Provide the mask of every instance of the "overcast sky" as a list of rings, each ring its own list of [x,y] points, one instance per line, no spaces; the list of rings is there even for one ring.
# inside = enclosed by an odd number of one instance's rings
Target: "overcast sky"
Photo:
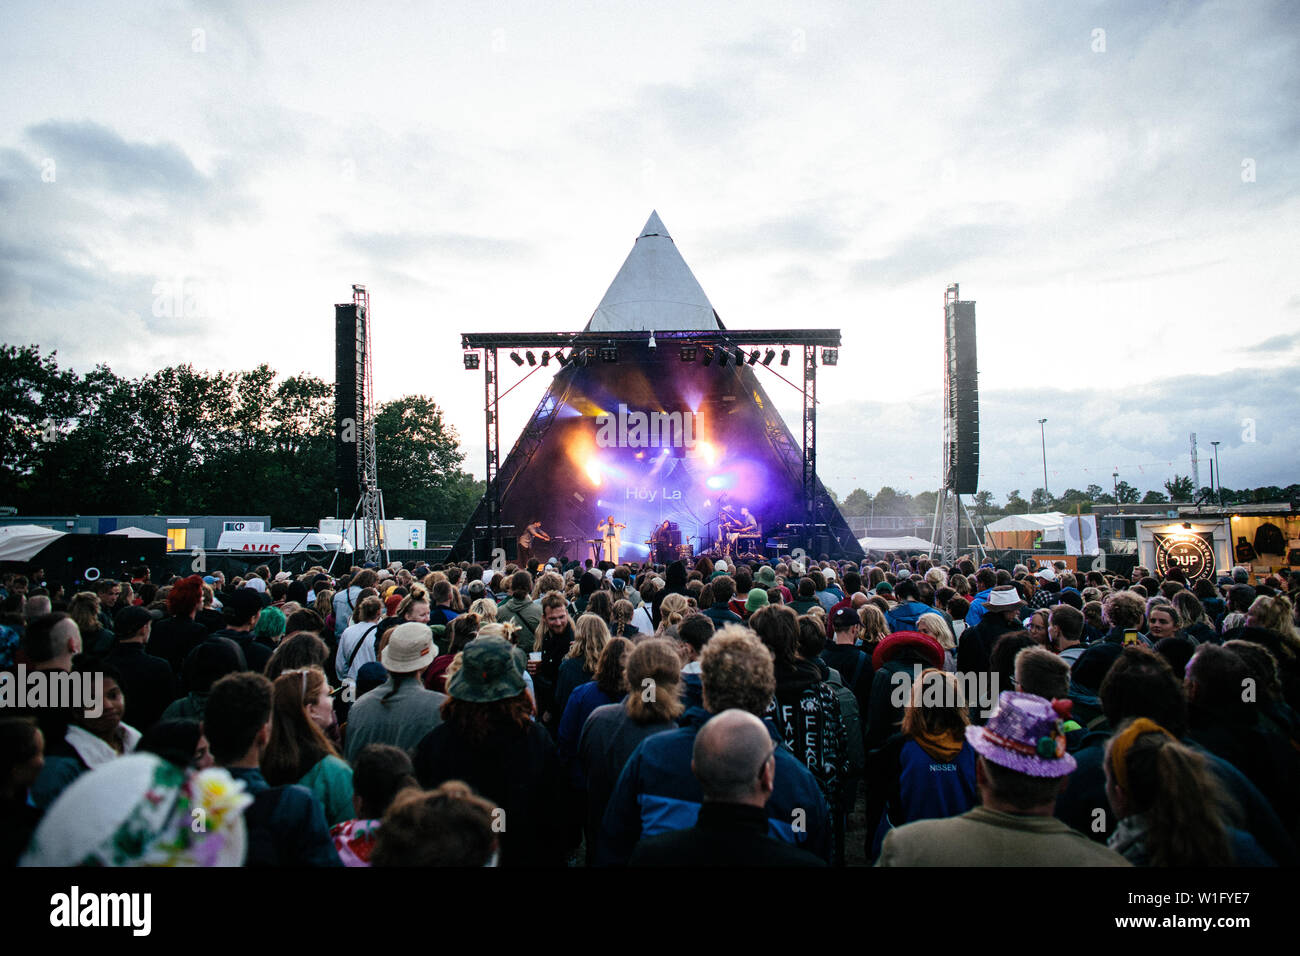
[[[1227,487],[1299,481],[1300,243],[1300,5],[1291,2],[1171,3],[569,3],[161,4],[7,3],[0,18],[0,341],[39,344],[82,372],[100,361],[131,377],[183,361],[214,370],[271,366],[333,380],[333,306],[359,281],[371,289],[378,399],[420,391],[440,402],[461,434],[471,470],[482,476],[482,377],[461,367],[460,331],[580,329],[655,208],[728,328],[837,327],[845,334],[840,366],[820,374],[820,474],[842,497],[856,486],[931,489],[939,486],[943,291],[950,281],[977,303],[982,420],[981,486],[1001,496],[1042,485],[1039,418],[1045,417],[1049,488],[1110,486],[1112,471],[1144,491],[1189,470],[1188,432],[1202,441],[1201,484],[1209,484],[1209,442],[1217,439]],[[537,374],[504,402],[502,436],[508,448],[546,385]],[[766,373],[764,383],[797,431],[799,394]]]

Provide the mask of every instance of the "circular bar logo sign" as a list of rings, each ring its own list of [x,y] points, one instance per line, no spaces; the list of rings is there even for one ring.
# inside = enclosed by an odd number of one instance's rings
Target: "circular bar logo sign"
[[[1215,559],[1211,534],[1202,533],[1162,534],[1157,532],[1154,536],[1156,572],[1163,577],[1172,567],[1180,568],[1190,581],[1211,577],[1215,570]]]

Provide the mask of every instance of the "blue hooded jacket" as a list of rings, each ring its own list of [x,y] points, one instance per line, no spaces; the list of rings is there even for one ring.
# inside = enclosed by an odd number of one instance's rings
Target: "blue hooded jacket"
[[[919,617],[927,613],[938,613],[936,608],[917,601],[909,601],[897,605],[886,614],[886,619],[891,632],[916,630],[916,624]]]
[[[986,613],[987,609],[986,602],[992,590],[991,588],[979,592],[973,597],[965,621],[968,627],[972,627],[976,626]]]
[[[681,717],[681,728],[651,736],[642,742],[626,763],[608,803],[598,840],[596,862],[600,866],[626,865],[639,839],[694,826],[703,800],[699,783],[690,768],[696,734],[712,714],[694,706]],[[776,768],[774,790],[768,802],[769,836],[808,850],[829,863],[833,844],[829,810],[814,777],[783,743],[775,750]],[[775,744],[781,741],[773,727],[765,721]]]

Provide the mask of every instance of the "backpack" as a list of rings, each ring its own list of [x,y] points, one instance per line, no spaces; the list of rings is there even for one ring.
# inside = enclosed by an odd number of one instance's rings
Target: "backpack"
[[[839,807],[848,782],[845,778],[848,744],[838,694],[827,682],[822,681],[803,690],[797,702],[789,708],[789,720],[784,720],[782,704],[774,697],[765,714],[771,718],[781,737],[812,774],[830,807]],[[819,743],[815,753],[809,753],[805,743],[811,731]]]
[[[856,695],[833,672],[826,682],[836,694],[846,739],[846,773],[851,778],[860,777],[865,768],[866,758],[862,722],[859,704]],[[861,672],[861,657],[857,673]]]

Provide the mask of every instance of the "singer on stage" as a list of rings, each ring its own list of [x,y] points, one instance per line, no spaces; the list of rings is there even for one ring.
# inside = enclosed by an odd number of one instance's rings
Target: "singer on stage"
[[[621,547],[621,541],[620,530],[626,528],[625,524],[617,523],[611,513],[605,521],[598,525],[597,531],[603,536],[603,560],[617,565],[619,561],[619,551]]]

